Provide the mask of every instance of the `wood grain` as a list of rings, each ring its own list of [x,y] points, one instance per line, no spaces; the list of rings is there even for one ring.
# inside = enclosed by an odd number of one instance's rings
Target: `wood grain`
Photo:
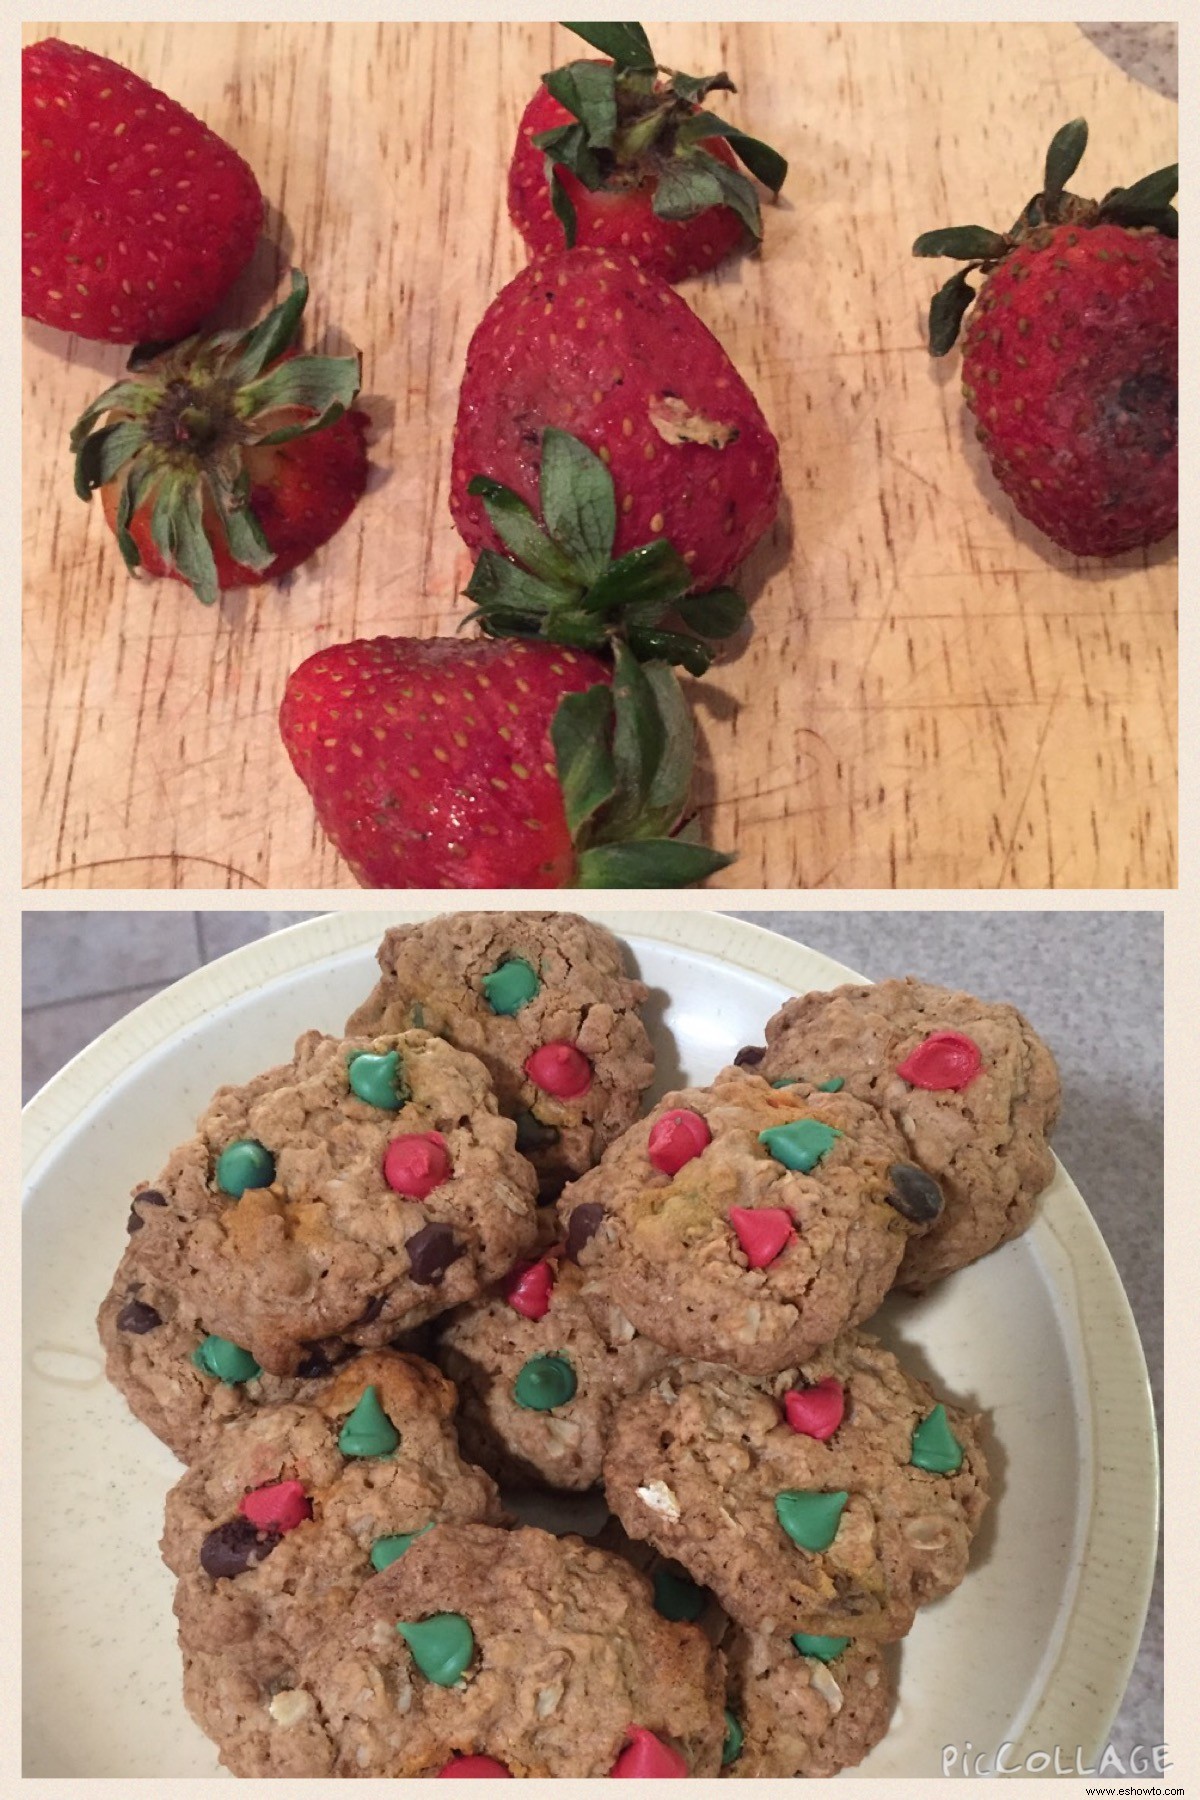
[[[755,629],[694,693],[704,745],[699,791],[708,840],[740,854],[716,885],[754,887],[1147,887],[1175,882],[1175,548],[1080,566],[1026,529],[992,482],[967,426],[955,356],[934,364],[923,349],[922,311],[945,266],[914,262],[907,249],[919,229],[967,220],[1004,226],[1036,185],[1045,143],[1061,121],[1082,112],[1092,125],[1085,192],[1132,179],[1175,156],[1175,107],[1122,75],[1070,24],[1023,25],[678,25],[658,28],[655,47],[685,68],[729,67],[741,87],[727,114],[780,147],[792,161],[786,204],[768,210],[766,251],[683,289],[753,386],[782,444],[786,505],[775,532],[744,571]],[[572,40],[553,25],[213,25],[67,25],[60,34],[119,58],[194,109],[247,156],[274,208],[272,232],[224,313],[249,320],[298,263],[312,278],[314,336],[363,348],[374,439],[372,488],[348,528],[282,588],[237,593],[209,612],[177,584],[130,579],[98,512],[74,498],[66,439],[74,416],[120,369],[121,353],[27,324],[24,355],[25,883],[36,887],[353,887],[353,878],[321,836],[276,735],[275,714],[287,672],[318,646],[356,635],[451,631],[469,564],[447,513],[449,442],[466,342],[486,303],[523,260],[503,206],[503,178],[519,114],[542,70],[572,54]]]

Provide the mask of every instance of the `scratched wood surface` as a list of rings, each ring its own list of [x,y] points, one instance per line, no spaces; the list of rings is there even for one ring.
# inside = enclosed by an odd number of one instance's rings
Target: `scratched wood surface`
[[[658,26],[658,54],[689,70],[728,66],[741,88],[727,112],[791,158],[786,205],[768,210],[766,251],[682,290],[752,384],[781,442],[787,502],[775,532],[744,571],[754,630],[694,693],[703,743],[697,793],[708,840],[740,854],[717,885],[755,887],[1118,887],[1175,882],[1175,547],[1106,564],[1079,565],[1028,530],[993,484],[966,425],[956,355],[936,365],[923,350],[922,308],[949,265],[914,262],[907,250],[918,229],[967,221],[1005,227],[1034,188],[1052,129],[1081,112],[1093,127],[1084,192],[1131,180],[1175,156],[1176,108],[1118,71],[1072,25],[707,25]],[[42,887],[344,887],[354,879],[323,838],[276,735],[276,710],[287,673],[316,647],[351,636],[452,631],[469,565],[446,510],[449,442],[466,342],[486,303],[523,261],[502,202],[516,118],[541,74],[576,44],[553,25],[213,25],[69,25],[60,34],[117,57],[190,106],[248,157],[273,208],[269,234],[224,314],[249,320],[298,263],[312,278],[314,335],[362,347],[374,439],[372,488],[348,528],[283,588],[239,592],[209,612],[178,585],[130,579],[98,512],[74,498],[66,434],[85,402],[120,371],[120,353],[27,324],[24,355],[25,883]]]

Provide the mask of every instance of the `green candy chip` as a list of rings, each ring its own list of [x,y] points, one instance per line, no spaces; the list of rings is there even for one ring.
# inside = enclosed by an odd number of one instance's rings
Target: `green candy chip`
[[[539,977],[530,963],[523,958],[515,957],[504,961],[491,973],[484,976],[481,983],[487,1001],[493,1013],[504,1016],[514,1015],[537,996],[541,986]]]
[[[848,1491],[825,1492],[794,1490],[784,1490],[775,1497],[775,1509],[779,1523],[790,1539],[800,1548],[815,1553],[823,1552],[832,1544],[839,1528],[841,1516],[849,1499]]]
[[[226,1339],[209,1334],[192,1354],[191,1360],[197,1368],[231,1386],[250,1380],[261,1373],[261,1367],[249,1352]]]
[[[722,1748],[721,1767],[728,1767],[737,1760],[741,1753],[744,1742],[743,1728],[733,1713],[727,1708],[724,1713],[726,1730]]]
[[[704,1610],[705,1598],[703,1590],[688,1578],[665,1568],[660,1568],[653,1574],[654,1607],[661,1616],[673,1622],[695,1622]]]
[[[815,1658],[824,1663],[830,1663],[843,1653],[852,1640],[848,1637],[834,1637],[799,1632],[794,1634],[791,1641],[801,1654]]]
[[[815,1119],[799,1119],[764,1131],[759,1134],[759,1142],[764,1144],[773,1158],[789,1170],[807,1173],[814,1169],[843,1134],[837,1129]]]
[[[569,1362],[564,1357],[553,1355],[541,1355],[528,1360],[519,1372],[514,1383],[513,1396],[516,1403],[524,1409],[543,1412],[568,1403],[576,1394],[577,1379]]]
[[[349,1059],[348,1070],[349,1085],[356,1096],[368,1104],[385,1111],[398,1111],[409,1096],[401,1076],[399,1052],[392,1051],[380,1054],[365,1052],[354,1053]]]
[[[405,1554],[415,1540],[433,1528],[433,1521],[413,1532],[389,1535],[376,1540],[371,1547],[370,1560],[374,1569],[381,1572]]]
[[[242,1139],[233,1142],[226,1146],[217,1159],[215,1176],[218,1188],[231,1197],[240,1198],[246,1189],[268,1188],[275,1179],[275,1158],[258,1140]]]
[[[939,1403],[915,1429],[912,1437],[911,1464],[927,1472],[941,1474],[954,1474],[962,1467],[963,1449],[950,1428],[944,1405]]]
[[[836,1093],[842,1090],[845,1084],[843,1077],[835,1076],[826,1081],[816,1084],[819,1092]]]
[[[369,1385],[365,1389],[359,1401],[344,1423],[338,1439],[338,1447],[344,1456],[365,1458],[385,1456],[394,1452],[401,1442],[400,1435],[382,1408],[374,1385]]]
[[[397,1622],[395,1629],[406,1641],[418,1668],[430,1681],[440,1686],[453,1686],[470,1664],[474,1651],[474,1637],[467,1618],[455,1613],[441,1613],[419,1622]]]

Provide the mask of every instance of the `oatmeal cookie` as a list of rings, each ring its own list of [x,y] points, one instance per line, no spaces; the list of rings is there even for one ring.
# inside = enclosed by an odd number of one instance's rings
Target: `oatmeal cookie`
[[[1025,1231],[1033,1220],[1037,1198],[1053,1177],[1054,1159],[1046,1141],[1058,1118],[1062,1090],[1053,1057],[1024,1016],[1011,1005],[990,1003],[909,978],[804,995],[786,1003],[767,1024],[765,1053],[755,1066],[768,1080],[797,1076],[813,1082],[841,1081],[846,1092],[877,1107],[895,1122],[906,1140],[908,1157],[938,1180],[947,1199],[943,1216],[924,1237],[907,1246],[898,1285],[918,1291]]]
[[[616,1404],[642,1387],[666,1365],[667,1353],[625,1324],[619,1340],[611,1343],[602,1338],[580,1296],[582,1277],[576,1266],[552,1254],[517,1266],[498,1294],[447,1314],[441,1329],[437,1361],[460,1390],[460,1437],[467,1454],[501,1480],[518,1483],[536,1481],[556,1489],[583,1490],[599,1482],[604,1449]]]
[[[295,1375],[317,1341],[339,1338],[363,1347],[380,1347],[425,1320],[481,1293],[533,1245],[537,1230],[534,1171],[515,1149],[515,1126],[499,1115],[487,1071],[478,1060],[422,1030],[340,1041],[311,1031],[299,1039],[293,1061],[240,1086],[220,1090],[199,1122],[197,1137],[178,1151],[157,1183],[180,1230],[176,1246],[165,1233],[146,1234],[145,1265],[175,1285],[211,1331],[246,1349],[261,1367],[276,1375]]]
[[[665,1621],[654,1612],[646,1579],[618,1558],[581,1541],[527,1527],[503,1532],[480,1525],[442,1525],[416,1542],[402,1560],[363,1587],[347,1619],[308,1661],[297,1689],[275,1696],[280,1720],[255,1772],[374,1777],[413,1777],[475,1773],[504,1777],[715,1775],[719,1769],[723,1731],[723,1676],[719,1657],[697,1627]]]
[[[423,1026],[483,1060],[494,1081],[501,1110],[518,1121],[520,1148],[536,1166],[545,1196],[556,1197],[564,1181],[594,1165],[607,1145],[637,1117],[641,1096],[653,1076],[653,1050],[638,1011],[650,990],[626,974],[623,949],[609,931],[574,914],[555,912],[476,912],[442,916],[387,932],[378,953],[382,979],[346,1024],[348,1036]]]
[[[175,1606],[185,1664],[185,1701],[199,1724],[218,1743],[223,1761],[237,1774],[256,1774],[278,1719],[277,1694],[293,1687],[300,1661],[342,1621],[361,1586],[439,1521],[496,1520],[502,1515],[491,1478],[459,1457],[453,1424],[454,1390],[437,1370],[411,1356],[380,1350],[366,1353],[315,1388],[309,1401],[261,1407],[219,1433],[168,1496],[162,1552],[178,1581]]]
[[[745,1629],[765,1635],[893,1640],[910,1630],[917,1608],[951,1591],[966,1574],[969,1547],[987,1502],[987,1474],[977,1417],[943,1405],[873,1339],[852,1331],[796,1369],[758,1382],[709,1365],[677,1364],[617,1412],[604,1464],[605,1495],[631,1537],[647,1539],[715,1593],[730,1616]]]
[[[798,1640],[753,1634],[733,1626],[724,1644],[728,1708],[722,1774],[729,1777],[826,1777],[858,1764],[886,1734],[895,1700],[894,1677],[885,1651],[876,1645],[842,1639],[816,1640],[801,1634]]]
[[[558,1206],[568,1252],[584,1272],[583,1296],[602,1332],[611,1339],[618,1314],[666,1349],[760,1375],[794,1365],[875,1310],[891,1285],[908,1241],[936,1218],[942,1202],[936,1183],[907,1162],[903,1141],[891,1121],[853,1097],[795,1083],[782,1090],[743,1071],[728,1068],[710,1087],[672,1094],[610,1148],[599,1166],[566,1189]]]

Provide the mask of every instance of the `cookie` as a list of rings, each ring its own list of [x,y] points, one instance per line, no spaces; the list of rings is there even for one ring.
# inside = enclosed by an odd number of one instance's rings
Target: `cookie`
[[[164,1234],[147,1234],[145,1258],[163,1257],[162,1276],[175,1283],[210,1331],[245,1348],[262,1368],[279,1375],[296,1374],[315,1343],[333,1338],[377,1348],[423,1321],[482,1292],[534,1244],[536,1233],[535,1176],[515,1147],[515,1126],[498,1113],[489,1077],[481,1062],[423,1031],[413,1032],[340,1041],[311,1031],[299,1039],[293,1061],[244,1085],[220,1090],[199,1122],[197,1137],[178,1151],[157,1184],[181,1230],[177,1254]]]
[[[665,1366],[668,1354],[625,1323],[620,1340],[609,1344],[597,1329],[579,1294],[583,1278],[576,1266],[552,1254],[517,1267],[496,1295],[449,1313],[440,1330],[438,1362],[460,1391],[459,1431],[466,1454],[501,1480],[518,1483],[539,1482],[556,1489],[583,1490],[597,1484],[614,1409],[623,1398],[639,1390]]]
[[[278,1722],[255,1772],[372,1777],[417,1777],[470,1772],[516,1777],[705,1776],[718,1773],[723,1735],[723,1677],[719,1656],[697,1628],[664,1620],[654,1612],[646,1580],[618,1558],[581,1541],[526,1527],[504,1532],[481,1525],[443,1525],[417,1541],[402,1559],[362,1588],[349,1615],[306,1665],[300,1686],[274,1698]],[[461,1758],[488,1759],[486,1767],[462,1771]]]
[[[935,1182],[907,1163],[903,1141],[892,1122],[853,1097],[796,1084],[782,1090],[738,1069],[727,1069],[710,1088],[673,1093],[610,1148],[599,1166],[566,1189],[558,1206],[568,1252],[584,1272],[583,1296],[602,1331],[616,1307],[640,1333],[679,1354],[762,1374],[792,1366],[874,1311],[890,1287],[909,1239],[936,1217],[942,1201]]]
[[[653,1051],[638,1011],[650,990],[626,974],[623,949],[607,930],[571,913],[495,912],[446,915],[388,931],[377,954],[382,976],[373,993],[347,1022],[348,1036],[423,1026],[483,1060],[494,1082],[501,1110],[518,1121],[520,1149],[535,1163],[545,1196],[556,1197],[565,1180],[595,1165],[606,1146],[638,1116],[641,1096],[653,1076]]]
[[[1046,1140],[1058,1119],[1062,1090],[1052,1054],[1018,1010],[908,978],[805,995],[786,1003],[766,1025],[766,1051],[756,1068],[769,1080],[798,1075],[811,1082],[840,1081],[846,1091],[884,1111],[903,1132],[909,1157],[938,1180],[947,1201],[942,1216],[924,1237],[908,1245],[898,1278],[901,1286],[918,1291],[1028,1229],[1040,1194],[1053,1177],[1054,1160]]]
[[[721,1774],[730,1777],[826,1777],[858,1764],[886,1733],[895,1701],[895,1680],[885,1652],[870,1643],[836,1640],[818,1647],[820,1655],[805,1654],[792,1639],[753,1634],[734,1626],[723,1643],[727,1686],[727,1727]]]
[[[453,1425],[454,1390],[437,1370],[413,1357],[386,1351],[366,1353],[319,1385],[307,1401],[262,1407],[218,1433],[167,1498],[162,1553],[177,1579],[175,1608],[185,1663],[185,1701],[199,1724],[218,1743],[223,1761],[238,1775],[258,1772],[265,1744],[273,1739],[275,1695],[293,1686],[300,1661],[342,1621],[361,1585],[438,1521],[497,1520],[500,1505],[491,1479],[459,1456]]]
[[[174,1286],[148,1270],[138,1236],[133,1236],[98,1315],[97,1328],[105,1351],[107,1378],[120,1390],[133,1413],[185,1463],[192,1461],[211,1432],[261,1406],[304,1397],[312,1390],[312,1378],[329,1372],[333,1362],[318,1345],[311,1350],[293,1378],[268,1375],[241,1347],[212,1336]],[[135,1195],[130,1218],[164,1208],[148,1188]],[[350,1354],[350,1346],[337,1346],[342,1355]]]
[[[731,1617],[747,1630],[779,1637],[801,1632],[812,1636],[886,1642],[909,1631],[917,1608],[951,1591],[966,1574],[970,1544],[987,1502],[987,1474],[976,1417],[943,1405],[873,1339],[851,1332],[795,1370],[759,1382],[710,1365],[678,1364],[618,1410],[603,1465],[607,1500],[631,1536],[648,1540],[713,1591]]]

